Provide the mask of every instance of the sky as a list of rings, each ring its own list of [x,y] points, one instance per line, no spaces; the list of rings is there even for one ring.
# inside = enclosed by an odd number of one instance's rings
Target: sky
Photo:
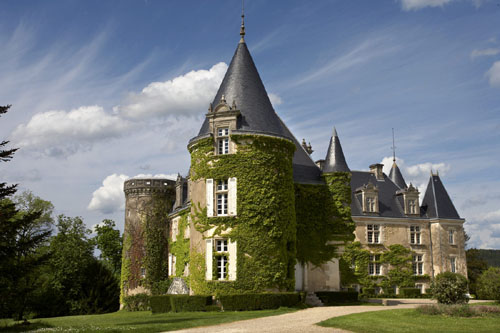
[[[417,185],[423,198],[431,170],[438,171],[470,235],[469,247],[500,249],[500,0],[348,0],[282,1],[246,0],[245,5],[246,41],[276,111],[299,140],[303,138],[313,146],[313,160],[324,158],[333,127],[337,129],[349,167],[353,170],[367,170],[371,163],[384,163],[387,174],[392,163],[392,127],[395,132],[397,161],[407,182]],[[2,0],[0,6],[0,105],[13,104],[9,112],[0,118],[0,139],[10,140],[10,147],[21,147],[12,161],[0,164],[0,180],[19,184],[20,190],[29,190],[54,204],[56,214],[82,217],[89,228],[109,217],[123,230],[124,214],[123,181],[136,176],[174,177],[179,173],[185,176],[189,167],[188,140],[197,135],[209,103],[214,97],[239,40],[241,0],[184,1],[136,0],[77,1],[67,0],[33,1]]]

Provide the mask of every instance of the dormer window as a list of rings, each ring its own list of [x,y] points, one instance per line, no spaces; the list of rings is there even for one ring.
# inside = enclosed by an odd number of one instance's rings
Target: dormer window
[[[218,154],[221,155],[225,154],[229,154],[229,128],[225,127],[226,128],[219,128],[217,132],[217,144]]]
[[[408,200],[409,215],[410,214],[417,214],[417,211],[416,206],[417,208],[416,200],[412,199]]]
[[[367,201],[366,206],[367,204],[367,211],[370,212],[376,212],[376,201],[374,197],[369,197],[365,200]]]
[[[363,186],[356,191],[357,192],[362,194],[361,198],[362,204],[362,208],[364,213],[379,213],[378,192],[378,188],[371,183],[367,183],[369,184]]]
[[[419,192],[417,188],[416,188],[410,183],[409,187],[406,189],[397,192],[398,195],[403,195],[404,205],[404,210],[406,215],[419,215],[420,212],[419,207]]]

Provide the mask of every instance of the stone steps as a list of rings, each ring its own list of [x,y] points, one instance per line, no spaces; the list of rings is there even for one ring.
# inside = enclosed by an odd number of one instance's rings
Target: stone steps
[[[308,292],[306,296],[305,303],[310,306],[315,307],[323,307],[324,305],[314,292]]]

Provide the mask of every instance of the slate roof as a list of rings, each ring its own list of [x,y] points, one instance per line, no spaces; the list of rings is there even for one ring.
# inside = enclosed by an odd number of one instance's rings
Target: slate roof
[[[407,186],[400,170],[395,161],[394,162],[391,169],[391,170],[389,174],[389,178],[398,186],[402,189],[408,188],[407,187]]]
[[[431,218],[461,219],[453,204],[443,184],[440,179],[439,175],[431,175],[425,194],[422,204],[421,209],[421,214],[426,217]]]
[[[321,183],[320,170],[283,122],[279,117],[274,110],[256,67],[245,42],[240,41],[223,80],[215,97],[213,103],[214,108],[221,101],[222,94],[230,105],[235,101],[237,109],[242,113],[237,122],[237,130],[232,132],[235,134],[240,133],[266,134],[290,139],[296,145],[296,149],[293,159],[293,176],[295,182],[304,183]],[[191,139],[191,141],[209,134],[209,128],[208,119],[206,118],[196,138]]]
[[[336,129],[334,127],[327,152],[323,169],[323,173],[334,172],[346,172],[350,171],[345,158]]]

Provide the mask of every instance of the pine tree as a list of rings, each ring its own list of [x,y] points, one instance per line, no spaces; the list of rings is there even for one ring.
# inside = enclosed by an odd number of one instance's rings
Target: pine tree
[[[5,140],[0,142],[0,162],[6,162],[11,160],[14,154],[18,150],[17,148],[11,149],[4,149],[4,147],[10,142]],[[15,193],[17,185],[8,185],[4,182],[0,182],[0,201],[6,197]],[[0,116],[6,113],[11,106],[10,104],[6,106],[0,106]]]

